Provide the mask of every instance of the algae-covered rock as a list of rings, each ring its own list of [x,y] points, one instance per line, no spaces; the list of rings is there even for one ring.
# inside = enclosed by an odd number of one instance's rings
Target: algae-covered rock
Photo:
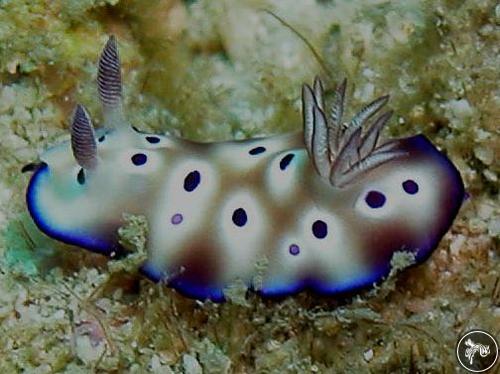
[[[320,373],[453,372],[458,368],[453,354],[459,333],[478,326],[497,335],[500,322],[500,263],[499,259],[500,211],[498,198],[500,94],[499,5],[491,0],[388,1],[278,0],[88,0],[54,1],[0,0],[0,285],[0,369],[6,373],[25,372],[50,373],[126,372],[289,373],[316,372]],[[147,224],[142,217],[126,215],[120,237],[132,255],[111,261],[81,249],[59,243],[41,234],[27,216],[23,193],[29,178],[19,170],[48,146],[69,137],[68,118],[77,102],[86,104],[99,126],[101,115],[95,85],[97,57],[109,34],[116,34],[122,58],[126,117],[140,129],[166,132],[195,140],[224,140],[300,130],[300,86],[318,74],[326,81],[329,95],[340,78],[349,78],[350,109],[388,92],[396,114],[387,131],[394,136],[424,133],[459,167],[470,196],[454,225],[426,264],[397,272],[412,263],[404,252],[394,259],[394,276],[372,290],[353,297],[325,298],[307,293],[281,300],[263,300],[237,283],[227,290],[229,302],[221,305],[191,301],[168,289],[140,278],[136,270],[145,257]],[[257,290],[266,259],[259,262],[254,283]]]

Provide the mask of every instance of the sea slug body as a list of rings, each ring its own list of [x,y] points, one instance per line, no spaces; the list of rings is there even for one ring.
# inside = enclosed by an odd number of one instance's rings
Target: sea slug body
[[[149,222],[148,258],[140,271],[154,281],[162,281],[189,297],[224,301],[224,289],[238,279],[265,296],[293,294],[306,288],[325,294],[349,292],[371,285],[389,274],[391,258],[396,251],[413,252],[418,263],[428,258],[452,223],[464,198],[463,181],[454,165],[422,135],[382,141],[381,132],[393,112],[379,113],[388,100],[386,95],[365,106],[347,123],[343,117],[346,81],[338,85],[331,106],[324,103],[322,82],[317,78],[312,88],[304,84],[302,95],[304,128],[303,132],[258,139],[212,143],[198,143],[169,136],[138,132],[127,122],[122,112],[122,88],[120,66],[116,40],[112,36],[106,44],[99,60],[98,90],[103,109],[105,129],[95,132],[89,112],[79,104],[72,118],[71,141],[54,146],[42,154],[34,171],[27,189],[27,205],[32,218],[42,231],[59,240],[110,256],[121,251],[117,235],[123,213],[143,214]],[[257,263],[262,258],[268,260],[258,287],[253,283]]]

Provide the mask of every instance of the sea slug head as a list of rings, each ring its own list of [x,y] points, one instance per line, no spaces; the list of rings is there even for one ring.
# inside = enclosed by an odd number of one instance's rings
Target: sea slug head
[[[98,90],[103,109],[105,127],[95,132],[90,115],[82,105],[77,105],[71,120],[71,139],[53,147],[41,154],[39,162],[25,168],[34,170],[27,191],[27,204],[30,213],[38,227],[47,234],[59,240],[105,254],[111,254],[117,251],[117,228],[121,225],[122,212],[143,213],[151,201],[151,190],[160,183],[159,176],[167,163],[165,149],[173,145],[167,136],[140,133],[129,124],[122,114],[122,89],[119,57],[115,38],[111,37],[104,48],[99,61],[98,78]]]

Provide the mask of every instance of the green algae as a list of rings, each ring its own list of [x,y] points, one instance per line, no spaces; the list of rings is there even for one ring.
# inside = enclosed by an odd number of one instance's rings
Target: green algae
[[[37,229],[30,217],[26,215],[17,220],[11,220],[8,224],[3,233],[2,240],[4,241],[3,246],[6,248],[4,256],[5,265],[13,271],[16,271],[23,275],[28,277],[40,274],[40,269],[44,267],[44,264],[47,259],[54,255],[53,241],[49,239]]]
[[[132,273],[136,273],[139,267],[147,258],[146,247],[148,228],[147,220],[144,216],[140,216],[123,213],[123,225],[118,229],[119,239],[119,243],[130,252],[124,259],[116,261],[109,261],[108,268],[111,274],[121,271]]]
[[[499,171],[499,60],[498,5],[492,1],[419,1],[397,2],[328,1],[202,0],[187,2],[173,0],[71,1],[0,1],[0,224],[3,233],[0,245],[0,369],[6,372],[196,372],[357,372],[452,372],[457,369],[453,351],[460,332],[478,326],[498,335],[500,298],[498,175]],[[59,244],[37,232],[26,216],[22,193],[29,177],[18,173],[23,164],[36,160],[38,152],[68,136],[67,119],[77,100],[87,105],[98,123],[101,114],[95,92],[95,62],[108,33],[117,33],[124,70],[126,110],[131,122],[140,128],[206,140],[233,139],[300,129],[300,85],[320,73],[330,88],[344,76],[349,77],[352,109],[380,94],[391,93],[391,105],[397,113],[387,132],[397,136],[425,132],[459,167],[472,198],[429,261],[393,277],[375,289],[353,297],[331,299],[305,293],[285,300],[263,300],[235,285],[226,305],[196,302],[140,278],[134,271],[144,257],[146,224],[140,217],[126,216],[121,234],[126,246],[134,249],[131,257],[111,262],[79,249]],[[395,263],[395,270],[410,264],[404,254]],[[292,27],[288,28],[262,9],[270,10]],[[321,66],[310,47],[318,53],[327,68]]]

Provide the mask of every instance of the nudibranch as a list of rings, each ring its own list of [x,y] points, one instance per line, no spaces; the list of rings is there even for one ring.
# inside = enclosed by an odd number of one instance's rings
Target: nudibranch
[[[41,155],[27,189],[27,205],[33,220],[41,230],[53,238],[109,256],[121,254],[117,233],[124,212],[146,216],[149,224],[148,257],[140,271],[155,282],[162,282],[193,298],[223,301],[225,288],[237,280],[265,296],[293,294],[305,289],[329,295],[354,291],[380,281],[390,272],[392,254],[399,251],[412,252],[418,264],[428,258],[452,223],[464,199],[463,182],[455,166],[422,135],[382,142],[381,132],[393,112],[379,113],[388,100],[386,95],[363,107],[349,122],[344,122],[345,80],[338,85],[331,104],[325,104],[321,80],[316,79],[312,87],[304,85],[302,93],[303,132],[241,141],[198,143],[170,136],[143,133],[127,122],[122,111],[122,80],[116,39],[110,36],[101,54],[98,65],[98,94],[103,107],[104,127],[95,132],[89,112],[78,104],[72,118],[70,141],[52,147]],[[256,266],[264,258],[267,266]]]

